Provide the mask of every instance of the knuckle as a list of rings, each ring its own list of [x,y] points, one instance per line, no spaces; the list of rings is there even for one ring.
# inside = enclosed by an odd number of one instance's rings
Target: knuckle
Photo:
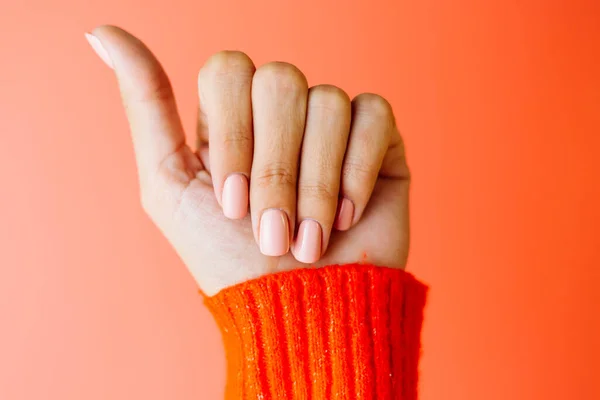
[[[308,86],[306,78],[302,72],[295,66],[291,64],[283,62],[272,62],[266,64],[258,69],[255,75],[255,80],[260,83],[274,86],[278,89],[287,92],[306,91]]]
[[[251,148],[253,142],[253,138],[251,133],[246,129],[240,128],[229,129],[223,136],[223,142],[224,150],[226,151],[230,149]]]
[[[364,158],[348,156],[346,159],[342,168],[342,176],[345,182],[349,181],[353,181],[362,182],[368,181],[378,172],[378,168],[375,165],[369,164]]]
[[[296,175],[293,171],[292,167],[289,163],[281,162],[274,162],[276,163],[271,163],[262,168],[253,180],[259,188],[264,188],[281,187],[288,188],[295,187],[296,179]]]
[[[319,85],[310,89],[309,94],[309,107],[315,109],[321,109],[330,112],[335,112],[344,111],[348,109],[350,105],[350,100],[348,95],[341,89],[332,85]]]
[[[305,182],[298,185],[298,193],[299,197],[304,198],[309,198],[314,199],[320,202],[329,202],[337,199],[339,195],[338,191],[330,185],[323,182]]]
[[[214,80],[233,80],[231,79],[247,80],[251,79],[255,69],[253,62],[245,53],[238,51],[220,51],[209,58],[199,74],[199,82],[203,80],[204,77]]]
[[[386,99],[379,95],[371,93],[364,93],[355,97],[353,101],[356,114],[365,114],[371,116],[388,120],[393,120],[393,111],[391,105]]]

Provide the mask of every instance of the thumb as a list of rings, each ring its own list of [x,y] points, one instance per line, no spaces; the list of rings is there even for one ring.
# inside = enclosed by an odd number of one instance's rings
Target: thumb
[[[159,168],[164,160],[185,146],[185,137],[170,82],[164,70],[154,55],[141,41],[122,29],[112,26],[102,26],[93,30],[92,34],[86,33],[86,37],[92,47],[104,62],[115,71],[122,99],[131,131],[138,170],[142,186]]]

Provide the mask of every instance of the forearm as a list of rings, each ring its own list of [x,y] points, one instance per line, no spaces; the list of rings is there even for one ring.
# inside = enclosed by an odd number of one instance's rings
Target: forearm
[[[396,399],[409,400],[416,399],[422,313],[427,289],[411,275],[401,270],[367,265],[352,264],[299,270],[267,276],[229,288],[206,300],[222,331],[228,359],[228,374],[227,399]]]

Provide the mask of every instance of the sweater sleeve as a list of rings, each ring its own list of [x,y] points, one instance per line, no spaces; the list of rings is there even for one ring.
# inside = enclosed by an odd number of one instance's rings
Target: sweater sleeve
[[[350,264],[297,270],[270,275],[225,289],[206,301],[222,332],[228,361],[226,399],[313,399],[317,400],[348,399],[382,400],[386,399],[417,400],[418,363],[420,354],[420,334],[427,288],[410,274],[401,270],[362,264]]]

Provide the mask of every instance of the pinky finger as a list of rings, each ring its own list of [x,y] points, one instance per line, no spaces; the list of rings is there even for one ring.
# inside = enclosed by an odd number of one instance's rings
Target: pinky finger
[[[340,197],[336,218],[334,226],[337,230],[344,231],[349,229],[359,221],[369,201],[378,178],[383,174],[382,166],[388,168],[388,149],[396,149],[395,136],[396,131],[394,117],[391,107],[387,101],[378,95],[365,93],[358,96],[352,101],[352,124],[342,170]]]

